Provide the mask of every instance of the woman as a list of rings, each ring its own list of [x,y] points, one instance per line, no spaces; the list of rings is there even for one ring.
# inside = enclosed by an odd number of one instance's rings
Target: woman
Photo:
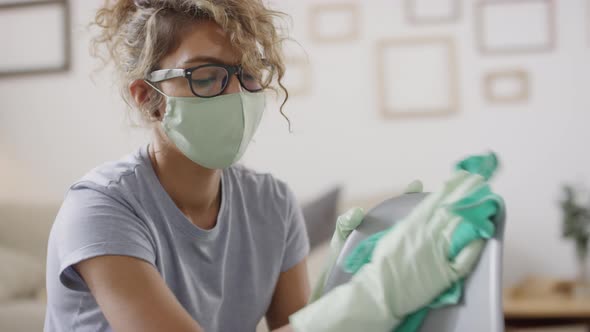
[[[287,185],[268,174],[258,173],[235,164],[244,152],[258,124],[264,108],[264,90],[279,86],[284,70],[279,36],[273,23],[278,13],[268,9],[258,0],[120,0],[105,4],[96,14],[96,23],[102,31],[95,43],[106,47],[118,73],[123,96],[153,129],[153,141],[123,159],[97,167],[71,186],[50,234],[47,269],[48,303],[45,331],[252,331],[265,314],[270,328],[285,332],[295,330],[289,323],[290,317],[306,305],[310,293],[305,262],[309,247],[300,209]],[[301,327],[314,328],[314,321],[302,312],[297,315]],[[357,211],[341,220],[362,220]],[[322,308],[319,301],[308,307]]]

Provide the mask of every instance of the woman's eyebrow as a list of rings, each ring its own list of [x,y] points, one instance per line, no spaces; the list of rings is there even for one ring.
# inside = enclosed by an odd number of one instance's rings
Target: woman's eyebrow
[[[225,64],[229,64],[225,61],[221,59],[216,57],[210,56],[196,55],[198,56],[194,56],[183,62],[183,64],[197,63],[199,62],[208,63]]]

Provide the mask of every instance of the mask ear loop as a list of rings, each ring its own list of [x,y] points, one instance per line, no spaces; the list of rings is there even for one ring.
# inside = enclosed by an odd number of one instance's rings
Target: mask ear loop
[[[144,80],[145,83],[151,87],[156,91],[167,98],[169,98],[170,97],[158,88],[151,82],[147,80]],[[149,115],[153,116],[159,120],[159,119],[161,116],[159,113],[159,111],[155,110],[157,111],[150,112],[153,113]],[[155,116],[155,113],[158,113],[157,116]]]
[[[168,95],[163,92],[152,83],[150,81],[146,80],[143,81],[147,84],[162,95],[166,97],[170,97]]]

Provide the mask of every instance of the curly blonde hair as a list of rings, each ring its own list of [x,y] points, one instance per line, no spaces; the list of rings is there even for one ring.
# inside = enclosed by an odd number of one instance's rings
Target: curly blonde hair
[[[266,8],[261,0],[105,0],[104,6],[97,11],[93,24],[99,27],[100,32],[92,41],[92,53],[106,62],[114,62],[122,97],[132,109],[133,102],[128,87],[134,80],[147,78],[148,74],[157,69],[159,63],[164,56],[178,47],[183,30],[192,22],[199,20],[212,20],[222,27],[229,35],[232,44],[242,51],[241,65],[247,70],[254,72],[270,65],[272,74],[264,85],[278,92],[277,85],[284,94],[284,98],[280,108],[281,114],[289,121],[282,110],[288,98],[288,92],[282,83],[285,70],[282,42],[286,39],[280,33],[275,23],[275,19],[285,17],[283,13]],[[163,96],[150,89],[149,101],[142,105],[137,105],[147,123],[157,119],[154,115],[163,101]]]

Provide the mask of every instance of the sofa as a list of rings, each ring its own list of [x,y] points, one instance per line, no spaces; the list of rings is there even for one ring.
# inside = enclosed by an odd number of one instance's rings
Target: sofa
[[[24,203],[0,203],[0,332],[25,332],[42,331],[44,322],[46,295],[45,290],[45,260],[48,235],[54,218],[59,208],[59,203],[32,204]]]

